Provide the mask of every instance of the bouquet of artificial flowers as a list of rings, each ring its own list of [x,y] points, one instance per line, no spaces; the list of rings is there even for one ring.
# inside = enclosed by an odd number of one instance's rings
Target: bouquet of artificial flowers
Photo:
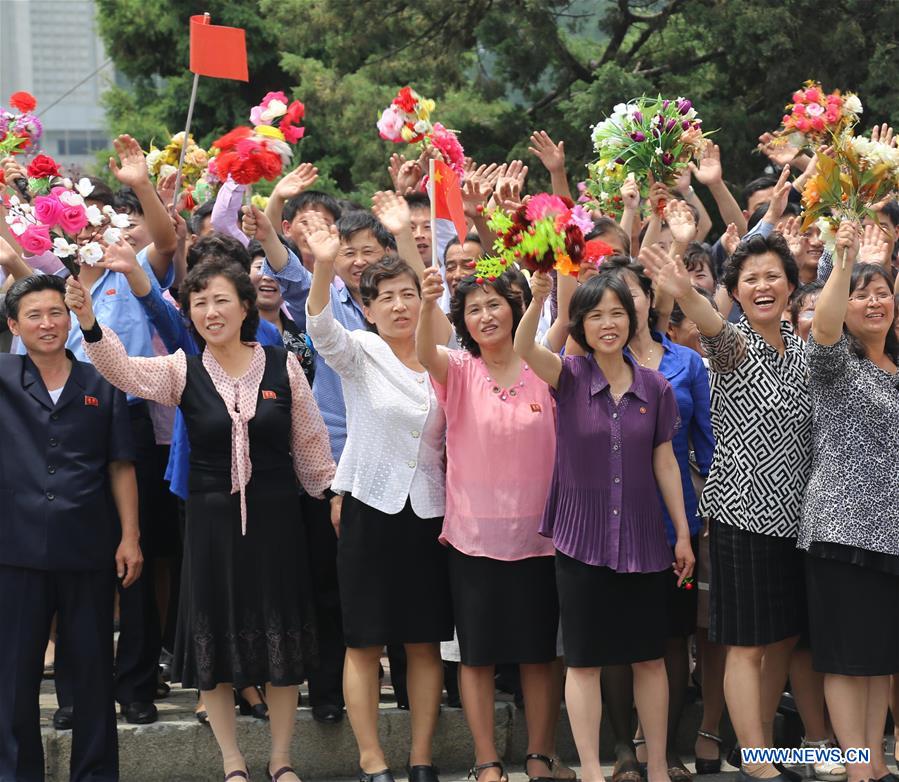
[[[702,122],[689,100],[683,97],[674,100],[644,96],[615,106],[611,116],[592,127],[592,139],[598,159],[593,165],[592,174],[600,177],[596,186],[607,192],[614,190],[614,183],[605,184],[604,179],[610,171],[610,165],[617,166],[616,175],[633,173],[638,182],[645,185],[650,174],[658,181],[672,186],[679,172],[700,153],[704,136]]]
[[[599,211],[604,215],[619,220],[623,211],[623,202],[620,191],[627,177],[627,171],[624,165],[611,161],[603,162],[597,161],[587,165],[588,177],[586,181],[577,185],[580,192],[579,203],[583,203],[588,209],[594,209]]]
[[[43,130],[42,124],[33,112],[37,105],[36,99],[29,93],[20,91],[13,94],[10,98],[10,106],[17,111],[0,109],[0,157],[19,154],[34,149],[42,134]]]
[[[839,90],[827,94],[819,82],[807,81],[802,88],[792,94],[792,103],[786,105],[787,114],[782,117],[782,127],[777,136],[784,139],[797,148],[813,148],[823,143],[830,143],[831,138],[836,138],[856,124],[863,109],[860,99],[853,93],[842,94]]]
[[[498,236],[493,249],[499,259],[508,263],[518,263],[530,270],[547,272],[554,269],[564,274],[576,276],[584,254],[586,234],[592,230],[593,224],[587,212],[582,206],[574,204],[570,199],[541,192],[533,197],[509,215],[497,209],[489,216],[488,225]]]
[[[162,150],[151,143],[150,150],[146,155],[148,170],[151,176],[158,178],[163,178],[176,172],[179,164],[185,133],[182,131],[173,135],[166,146]],[[208,164],[209,154],[195,143],[193,135],[189,135],[187,145],[182,172],[182,182],[189,186],[195,184],[203,174]]]
[[[874,217],[874,206],[899,189],[899,148],[846,132],[833,139],[833,157],[818,155],[815,175],[806,182],[802,197],[804,211],[803,232],[814,223],[820,228],[822,240],[828,249],[833,250],[835,243],[835,235],[841,220],[861,220],[867,217]]]

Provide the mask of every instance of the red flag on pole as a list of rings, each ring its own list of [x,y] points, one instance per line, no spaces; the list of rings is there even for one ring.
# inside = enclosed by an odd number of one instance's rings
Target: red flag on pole
[[[432,173],[433,189],[433,209],[435,218],[451,220],[455,227],[459,239],[463,244],[467,231],[467,222],[465,216],[460,182],[456,172],[449,166],[441,160],[434,160]]]
[[[200,76],[248,81],[248,74],[245,29],[210,24],[208,15],[196,15],[190,17],[190,71]]]

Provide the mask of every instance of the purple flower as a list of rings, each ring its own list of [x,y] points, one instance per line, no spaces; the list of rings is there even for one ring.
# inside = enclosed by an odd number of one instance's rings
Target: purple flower
[[[684,131],[689,130],[691,126],[691,124],[688,120],[684,120],[681,122],[681,126]]]
[[[632,117],[634,122],[638,124],[642,124],[643,120],[643,114],[639,111],[634,111]]]
[[[671,131],[677,126],[677,122],[676,120],[672,118],[667,121],[666,126],[666,132],[670,132]]]
[[[652,135],[656,138],[660,138],[661,136],[661,132],[658,127],[653,127],[652,130]]]
[[[633,141],[638,142],[642,142],[646,140],[645,134],[639,131],[636,131],[629,134]]]
[[[618,165],[622,165],[626,162],[625,161],[623,158],[619,157],[620,158],[616,158],[614,162]]]
[[[670,106],[670,100],[667,99],[662,102],[662,109],[665,110]]]
[[[683,99],[677,103],[677,107],[679,111],[682,115],[686,115],[692,107],[691,101],[687,99]]]
[[[669,152],[664,152],[661,157],[663,165],[670,166],[674,161],[674,156]]]

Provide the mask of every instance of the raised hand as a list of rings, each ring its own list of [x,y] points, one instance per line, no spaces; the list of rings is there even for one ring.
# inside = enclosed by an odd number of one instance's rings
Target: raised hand
[[[859,263],[869,263],[888,267],[890,259],[890,247],[884,231],[879,225],[869,224],[864,227],[860,241],[857,259]]]
[[[504,173],[497,180],[495,187],[498,193],[505,185],[510,192],[517,192],[520,201],[520,195],[523,191],[528,169],[521,160],[513,160],[507,167]]]
[[[313,186],[318,179],[318,169],[312,164],[308,162],[303,162],[281,179],[274,188],[272,194],[276,197],[287,200],[296,196]]]
[[[483,180],[472,175],[464,181],[462,188],[462,192],[463,204],[466,217],[473,220],[480,216],[481,212],[477,207],[484,207],[487,201],[490,197],[493,191],[492,187]]]
[[[2,168],[3,175],[7,186],[12,187],[15,180],[20,178],[27,181],[28,177],[26,168],[22,165],[12,156],[4,157],[0,163],[0,168]]]
[[[737,226],[733,223],[729,223],[725,232],[721,237],[720,241],[725,250],[727,256],[732,255],[739,243],[741,238]]]
[[[692,162],[689,163],[689,168],[693,175],[699,183],[709,187],[719,184],[723,181],[723,172],[720,155],[720,149],[718,145],[710,143],[706,143],[703,147],[698,167]]]
[[[444,283],[438,268],[428,266],[425,270],[422,282],[422,302],[423,306],[427,306],[436,307],[443,295],[444,291]]]
[[[650,174],[650,183],[649,199],[653,215],[658,215],[664,206],[671,198],[671,194],[667,186],[663,183],[653,181]]]
[[[90,294],[76,277],[70,276],[66,280],[65,304],[76,316],[81,327],[86,330],[92,328],[96,320],[94,314]]]
[[[103,259],[97,262],[97,265],[115,272],[126,274],[130,273],[138,264],[137,256],[130,244],[123,239],[105,246]]]
[[[276,235],[271,222],[264,212],[260,210],[253,204],[242,207],[242,230],[248,237],[257,239],[260,243],[264,243],[269,239]]]
[[[552,291],[553,283],[551,276],[547,273],[538,271],[533,273],[530,279],[530,287],[533,299],[541,303],[545,301]]]
[[[769,159],[773,163],[778,166],[784,166],[792,162],[800,152],[800,149],[792,145],[782,138],[776,137],[772,134],[767,132],[759,136],[757,149]]]
[[[887,123],[883,123],[879,128],[876,124],[872,129],[871,136],[871,141],[883,143],[888,146],[892,146],[895,142],[893,129]]]
[[[678,174],[675,181],[674,190],[679,193],[685,196],[688,194],[691,186],[692,178],[691,170],[688,168],[683,168]]]
[[[403,231],[411,228],[411,214],[408,204],[404,198],[391,191],[379,191],[372,196],[372,212],[390,233],[396,236]]]
[[[684,201],[677,199],[671,199],[664,207],[664,216],[675,243],[685,245],[694,240],[696,235],[696,225],[692,210]]]
[[[173,206],[175,195],[174,190],[175,180],[177,176],[177,172],[173,172],[157,180],[156,190],[164,206],[168,209]]]
[[[149,174],[145,156],[137,141],[129,135],[125,134],[117,137],[113,142],[115,150],[121,162],[117,163],[114,157],[109,157],[109,166],[110,170],[119,182],[126,186],[136,189],[149,182]]]
[[[790,166],[788,165],[783,168],[776,184],[773,189],[768,209],[764,218],[765,221],[773,225],[777,225],[786,208],[786,206],[792,186],[789,180],[790,172]]]
[[[854,221],[844,220],[840,225],[836,234],[836,241],[835,256],[841,263],[842,268],[846,267],[847,261],[850,265],[854,263],[859,253],[860,239],[862,231],[860,224]]]
[[[638,259],[659,290],[677,299],[687,296],[693,289],[692,280],[684,265],[680,254],[670,258],[657,247],[642,247]]]
[[[399,189],[398,180],[399,172],[406,160],[405,156],[399,153],[394,153],[390,156],[387,170],[395,191]]]
[[[545,131],[537,131],[530,136],[531,147],[527,150],[538,158],[550,174],[565,172],[565,162],[564,141],[560,141],[557,145]]]
[[[415,192],[422,177],[426,166],[423,165],[420,159],[405,161],[398,170],[394,183],[396,192],[403,195]]]
[[[791,216],[780,222],[778,226],[778,230],[786,241],[790,250],[794,257],[798,257],[804,253],[807,248],[807,240],[800,230],[801,219],[797,216]]]
[[[321,263],[333,263],[338,253],[340,245],[339,233],[336,225],[330,224],[318,213],[311,213],[301,225],[301,229],[314,258],[316,264]]]
[[[640,201],[640,191],[633,173],[629,173],[621,187],[620,193],[624,209],[632,211],[636,211],[639,207]]]

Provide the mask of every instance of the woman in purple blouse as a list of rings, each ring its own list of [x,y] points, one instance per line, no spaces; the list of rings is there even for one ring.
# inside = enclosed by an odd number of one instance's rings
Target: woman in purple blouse
[[[659,373],[640,367],[623,351],[638,327],[633,298],[621,275],[601,273],[576,291],[570,305],[570,333],[588,355],[561,357],[534,342],[540,313],[552,286],[548,275],[537,273],[532,278],[533,299],[516,333],[515,350],[550,387],[557,404],[557,446],[553,477],[540,531],[553,539],[556,552],[556,567],[563,640],[568,671],[566,701],[585,782],[603,780],[599,759],[599,731],[601,714],[600,671],[604,665],[632,664],[634,671],[636,705],[647,742],[649,782],[668,781],[666,755],[667,676],[664,664],[668,569],[673,567],[680,583],[691,576],[694,563],[679,471],[671,442],[679,424],[677,401],[670,385]],[[675,563],[667,540],[659,492],[676,529]]]

